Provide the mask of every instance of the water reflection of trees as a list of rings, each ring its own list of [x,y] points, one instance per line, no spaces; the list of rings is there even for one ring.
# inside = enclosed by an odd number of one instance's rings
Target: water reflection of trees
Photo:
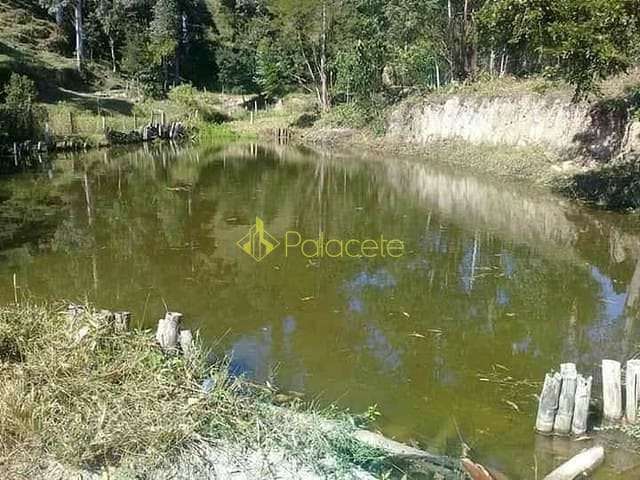
[[[293,388],[325,393],[330,400],[348,392],[350,403],[364,408],[375,398],[396,424],[414,425],[414,430],[432,435],[447,428],[449,415],[455,411],[465,428],[473,428],[473,414],[481,405],[484,422],[495,422],[495,431],[512,439],[529,437],[526,421],[515,427],[504,419],[504,404],[492,387],[478,384],[476,374],[502,362],[514,377],[536,378],[561,360],[577,359],[585,369],[606,353],[623,355],[629,351],[616,351],[619,338],[632,339],[640,286],[638,239],[626,218],[596,213],[564,203],[553,197],[417,163],[405,162],[358,162],[294,149],[238,145],[191,149],[150,149],[109,154],[94,152],[78,157],[70,156],[56,163],[53,183],[27,177],[6,188],[11,198],[52,191],[59,200],[46,234],[32,232],[31,262],[18,261],[21,278],[34,292],[57,297],[88,296],[100,304],[133,309],[138,318],[162,311],[163,303],[185,312],[212,339],[230,331],[223,344],[236,352],[236,368],[269,378],[280,361],[277,379]],[[308,261],[275,253],[263,263],[255,264],[234,246],[258,214],[276,237],[293,228],[310,237],[321,231],[338,238],[393,237],[405,239],[409,253],[399,260]],[[41,253],[38,238],[51,239]],[[606,307],[612,298],[620,309]],[[429,419],[420,413],[428,405]]]

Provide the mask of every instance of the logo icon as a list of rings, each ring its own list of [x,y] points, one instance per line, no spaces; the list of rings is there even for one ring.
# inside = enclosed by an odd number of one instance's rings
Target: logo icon
[[[265,230],[263,221],[258,217],[256,217],[255,225],[252,225],[248,233],[235,243],[247,254],[255,260],[259,262],[267,256],[278,247],[279,243],[276,239]]]

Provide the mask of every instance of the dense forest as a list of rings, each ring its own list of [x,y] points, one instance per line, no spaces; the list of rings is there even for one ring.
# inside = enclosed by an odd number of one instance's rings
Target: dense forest
[[[598,91],[599,80],[624,70],[635,62],[640,1],[634,0],[341,0],[40,0],[40,5],[58,22],[60,52],[76,56],[78,69],[90,61],[108,63],[109,67],[156,90],[148,93],[158,94],[181,82],[228,91],[279,95],[295,89],[314,93],[323,111],[342,99],[370,102],[389,88],[437,88],[448,83],[472,81],[489,76],[541,74],[566,80],[574,86],[577,99]]]

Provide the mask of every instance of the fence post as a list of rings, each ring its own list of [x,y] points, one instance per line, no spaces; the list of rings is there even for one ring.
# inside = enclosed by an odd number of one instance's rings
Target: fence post
[[[604,410],[604,417],[606,420],[616,422],[622,417],[622,404],[621,381],[621,366],[620,362],[606,359],[602,361],[603,402]]]
[[[75,134],[75,127],[74,122],[73,113],[70,109],[68,113],[69,120],[70,132],[71,134]]]

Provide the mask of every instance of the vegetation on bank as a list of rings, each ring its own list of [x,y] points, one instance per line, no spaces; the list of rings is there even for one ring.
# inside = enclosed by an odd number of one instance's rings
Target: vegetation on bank
[[[149,330],[117,331],[107,318],[87,308],[72,314],[58,308],[25,303],[0,307],[0,477],[46,478],[53,465],[61,464],[66,469],[92,470],[112,467],[137,473],[159,471],[180,458],[189,463],[188,458],[198,446],[212,445],[250,457],[253,452],[268,456],[279,452],[290,466],[300,465],[320,473],[347,474],[358,465],[373,468],[380,465],[381,453],[352,439],[351,434],[356,427],[347,417],[333,415],[331,429],[320,426],[327,418],[316,414],[297,415],[272,406],[272,392],[265,388],[255,388],[242,379],[229,376],[225,361],[214,361],[199,344],[190,357],[163,353],[155,343]]]

